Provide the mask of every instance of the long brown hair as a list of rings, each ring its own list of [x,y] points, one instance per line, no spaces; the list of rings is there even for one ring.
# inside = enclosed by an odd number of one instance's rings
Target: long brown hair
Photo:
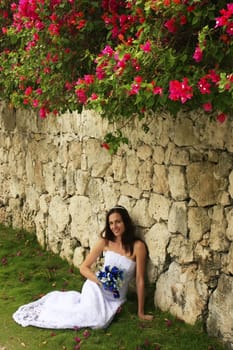
[[[115,213],[119,213],[124,223],[125,227],[125,231],[123,234],[122,239],[122,243],[124,248],[126,252],[130,252],[131,256],[133,254],[134,242],[139,239],[135,234],[135,227],[130,216],[128,212],[123,206],[117,205],[115,206],[109,210],[106,216],[106,221],[104,230],[101,232],[101,236],[106,239],[114,242],[116,238],[110,228],[109,222],[109,218],[111,214]]]

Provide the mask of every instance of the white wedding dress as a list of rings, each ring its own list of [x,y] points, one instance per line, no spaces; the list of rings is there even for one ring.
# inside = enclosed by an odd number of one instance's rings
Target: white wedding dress
[[[33,326],[42,328],[59,329],[69,329],[86,327],[95,329],[98,328],[106,328],[111,322],[118,309],[126,300],[126,296],[129,282],[135,272],[135,262],[127,257],[112,251],[106,251],[104,255],[104,266],[116,266],[124,271],[124,278],[123,283],[120,289],[120,298],[115,298],[111,292],[105,290],[95,283],[89,280],[85,282],[80,293],[76,291],[53,291],[47,294],[38,300],[22,306],[13,314],[13,319],[19,324],[24,327],[29,326]]]

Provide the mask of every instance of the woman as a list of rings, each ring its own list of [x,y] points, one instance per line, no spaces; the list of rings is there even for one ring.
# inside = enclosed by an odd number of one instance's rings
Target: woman
[[[94,328],[106,328],[112,321],[119,308],[126,300],[126,296],[130,279],[136,274],[136,282],[138,301],[138,315],[141,320],[151,320],[152,316],[144,313],[144,280],[147,252],[145,244],[140,240],[135,237],[135,230],[127,210],[121,206],[115,206],[107,213],[105,228],[101,235],[100,239],[88,255],[80,267],[80,273],[87,279],[83,286],[81,293],[74,291],[69,291],[65,292],[55,291],[49,293],[40,299],[36,301],[20,307],[14,314],[13,317],[16,322],[25,327],[29,325],[44,328],[62,329],[71,328],[81,328],[85,327]],[[116,280],[122,282],[117,287],[107,286],[106,278],[101,277],[101,273],[97,273],[93,272],[92,267],[100,256],[104,256],[104,273],[113,267],[115,270],[119,270],[120,277]]]

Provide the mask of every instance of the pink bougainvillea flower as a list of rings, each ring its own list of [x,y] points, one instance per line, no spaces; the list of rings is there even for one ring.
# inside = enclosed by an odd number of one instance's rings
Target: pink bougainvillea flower
[[[96,93],[92,93],[91,96],[91,100],[97,100],[98,99],[98,95]]]
[[[217,117],[217,121],[222,124],[223,123],[224,123],[227,118],[226,114],[224,113],[220,113]]]
[[[39,114],[40,118],[44,119],[44,117],[45,119],[48,113],[48,110],[44,107],[42,107],[41,109],[40,107]]]
[[[140,89],[140,84],[134,83],[131,85],[131,88],[129,92],[129,95],[134,95],[138,94],[138,93]]]
[[[217,74],[215,70],[210,70],[208,74],[207,73],[206,77],[209,78],[212,82],[217,84],[219,82],[220,78],[219,74]]]
[[[196,62],[200,62],[201,61],[203,57],[203,53],[199,46],[197,46],[194,53],[193,58]]]
[[[110,146],[106,143],[102,143],[101,146],[103,148],[107,150],[110,150]]]
[[[110,57],[112,57],[115,52],[111,47],[112,46],[106,45],[104,49],[102,50],[102,54],[106,55]]]
[[[40,95],[43,93],[41,88],[38,88],[36,91],[37,94]]]
[[[213,108],[211,102],[206,102],[208,103],[205,103],[202,105],[204,110],[207,112],[211,112]]]
[[[36,108],[37,108],[39,104],[39,100],[38,99],[34,99],[32,103],[32,106]]]
[[[31,95],[31,94],[33,90],[31,86],[30,86],[26,88],[25,91],[25,95],[27,96]]]
[[[75,92],[78,98],[78,101],[83,104],[86,104],[87,100],[86,90],[82,88],[80,88],[75,91]]]
[[[3,34],[7,34],[7,28],[6,27],[2,27],[2,32]]]
[[[84,75],[84,80],[86,84],[92,84],[94,81],[94,75],[93,75],[87,74],[89,75]]]
[[[210,87],[211,89],[211,84],[207,81],[206,77],[202,77],[198,82],[198,89],[200,90],[201,94],[210,94],[211,92]]]
[[[232,35],[233,35],[233,24],[231,21],[227,26],[226,30],[227,34]]]
[[[2,265],[6,265],[8,262],[6,257],[3,257],[1,260]]]
[[[143,51],[149,53],[147,52],[151,52],[151,42],[149,41],[148,40],[145,44],[141,45],[140,46],[140,47]]]
[[[85,329],[83,333],[83,335],[86,339],[87,338],[91,335],[89,331],[90,330]]]
[[[167,28],[169,32],[173,33],[177,32],[176,19],[174,18],[172,18],[168,20],[164,23],[165,28],[166,27]]]
[[[142,83],[143,79],[142,76],[136,76],[134,79],[135,82],[139,84]]]
[[[154,87],[153,88],[153,94],[156,95],[160,95],[161,96],[163,92],[163,91],[162,87],[156,86]]]
[[[185,15],[181,15],[180,18],[180,23],[181,25],[185,25],[187,23],[187,19]]]
[[[191,86],[189,85],[188,84],[188,78],[184,77],[182,82],[180,82],[176,80],[170,81],[169,86],[169,97],[170,99],[175,101],[180,100],[182,104],[186,102],[187,100],[192,98],[193,96],[193,90]]]
[[[169,319],[165,319],[165,323],[167,327],[171,327],[172,325],[172,321]]]

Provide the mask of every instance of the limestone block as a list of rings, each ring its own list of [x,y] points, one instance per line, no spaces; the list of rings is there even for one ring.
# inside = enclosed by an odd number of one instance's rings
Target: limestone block
[[[168,229],[170,232],[177,233],[181,233],[185,238],[187,235],[187,231],[188,233],[187,226],[187,206],[185,202],[174,202],[171,207],[169,214],[168,221]]]
[[[84,261],[85,255],[85,250],[84,248],[80,246],[81,247],[77,247],[74,249],[73,258],[73,265],[78,268],[79,268],[83,261]]]
[[[180,235],[175,235],[177,236],[173,236],[170,240],[169,246],[167,247],[167,251],[170,256],[174,258],[177,262],[181,264],[185,264],[190,263],[194,261],[194,256],[193,252],[194,248],[193,242],[190,241],[186,239],[184,239],[184,237]]]
[[[21,228],[23,227],[22,208],[21,202],[20,198],[10,198],[9,201],[7,210],[10,214],[11,220],[11,224],[13,228]]]
[[[154,219],[149,215],[148,208],[148,200],[146,199],[140,199],[135,203],[137,204],[133,207],[131,212],[134,217],[136,218],[137,222],[138,225],[144,227],[150,227],[153,223],[154,225]]]
[[[1,124],[0,124],[3,129],[7,131],[12,131],[15,129],[16,125],[16,114],[14,109],[12,108],[8,108],[6,104],[1,101],[1,120]]]
[[[42,194],[39,199],[39,210],[42,211],[43,214],[48,214],[49,203],[50,203],[51,198],[50,196],[46,194]]]
[[[228,131],[229,125],[227,120],[226,123],[219,124],[216,119],[211,119],[213,120],[206,121],[203,125],[203,131],[200,139],[202,144],[207,146],[210,148],[220,149],[224,149],[226,137]]]
[[[222,206],[218,205],[220,206],[215,206],[213,209],[213,213],[211,225],[210,236],[209,243],[212,250],[220,252],[225,251],[229,249],[229,242],[226,238],[225,234],[227,225]]]
[[[231,196],[232,199],[233,197],[233,170],[232,170],[229,176],[229,192]]]
[[[70,196],[75,194],[76,187],[75,180],[75,176],[76,172],[72,163],[68,163],[66,174],[66,193]]]
[[[180,200],[184,200],[187,198],[186,187],[186,183],[184,173],[184,168],[179,166],[170,166],[169,168],[168,177],[168,181],[171,194],[172,198],[177,201]]]
[[[104,182],[102,185],[102,191],[105,205],[107,209],[107,210],[117,204],[120,196],[121,190],[121,185],[118,181],[117,183],[113,181],[114,180],[110,177],[105,177]]]
[[[161,274],[156,284],[155,297],[155,305],[159,307],[163,311],[168,311],[178,318],[190,324],[194,324],[201,316],[205,309],[208,292],[207,287],[203,282],[197,279],[197,274],[196,267],[194,264],[187,267],[183,267],[174,262],[173,262],[165,273]]]
[[[54,165],[51,163],[45,163],[47,164],[43,164],[43,170],[44,182],[45,190],[50,194],[54,194],[55,190],[55,186],[56,186],[54,179]]]
[[[27,186],[25,190],[25,194],[27,199],[27,204],[29,208],[30,212],[31,211],[37,212],[39,208],[39,195],[37,191],[34,186]]]
[[[158,164],[154,165],[154,173],[152,183],[153,188],[153,192],[155,192],[159,194],[163,194],[166,196],[168,196],[169,190],[167,172],[167,167],[163,165],[156,165]]]
[[[176,165],[184,165],[182,166],[188,165],[190,160],[189,159],[189,154],[188,150],[184,149],[175,148],[171,151],[170,160],[171,160],[171,164]]]
[[[110,153],[105,150],[105,149],[101,148],[100,142],[98,140],[90,139],[85,142],[84,154],[86,155],[87,159],[87,163],[88,169],[92,170],[91,171],[91,175],[94,177],[100,177],[105,175],[106,170],[110,165],[112,160],[111,157]],[[97,150],[99,150],[98,154],[98,158],[96,155]]]
[[[43,210],[41,210],[37,212],[37,213],[34,220],[35,221],[35,225],[36,231],[37,239],[40,245],[44,248],[45,248],[46,244],[46,233],[47,221],[47,217]]]
[[[89,176],[90,176],[88,172],[87,171],[77,170],[75,174],[74,179],[76,186],[76,190],[78,195],[84,195],[87,187]]]
[[[218,179],[224,177],[228,177],[233,165],[232,155],[231,157],[231,155],[226,153],[227,152],[222,152],[219,157],[218,162],[215,167],[214,172],[214,176]]]
[[[150,216],[152,217],[157,221],[164,220],[168,220],[169,210],[169,209],[171,205],[171,200],[161,195],[152,193],[150,197],[149,202],[148,211]]]
[[[75,247],[77,246],[77,242],[76,239],[68,237],[65,237],[62,241],[60,253],[60,257],[63,259],[68,261],[70,265],[73,261],[73,256]]]
[[[209,301],[209,313],[207,321],[207,329],[209,334],[213,336],[220,334],[225,342],[229,343],[231,349],[233,349],[233,300],[232,296],[233,284],[233,277],[222,274],[219,279],[217,287],[212,294]]]
[[[187,183],[189,190],[189,194],[192,199],[195,200],[198,206],[206,206],[213,205],[218,203],[219,196],[224,189],[225,183],[224,179],[220,178],[221,179],[216,179],[214,175],[215,165],[211,163],[207,162],[196,162],[198,163],[193,163],[187,166]]]
[[[63,232],[59,232],[58,229],[57,225],[54,221],[51,216],[48,216],[47,222],[46,233],[46,246],[55,254],[59,254],[63,238]]]
[[[17,176],[13,174],[12,175],[9,180],[9,185],[10,193],[9,191],[10,196],[14,198],[21,197],[23,196],[24,192],[24,184],[21,179]]]
[[[62,167],[63,166],[58,163],[55,163],[53,168],[51,163],[50,165],[51,166],[47,167],[48,171],[48,179],[46,179],[47,183],[47,185],[46,187],[48,192],[51,193],[56,192],[54,193],[58,193],[62,196],[60,197],[65,197],[66,193],[66,181],[67,183],[66,174],[66,169]]]
[[[84,248],[86,248],[90,246],[89,235],[92,230],[93,230],[92,219],[92,217],[93,213],[89,197],[84,196],[80,196],[74,195],[70,200],[69,211],[71,218],[71,226],[70,224],[71,232],[71,236],[77,238],[77,239],[81,244]]]
[[[223,257],[223,272],[227,274],[233,275],[233,243],[231,243],[228,253]]]
[[[129,196],[133,198],[138,199],[140,198],[142,194],[142,190],[137,187],[133,185],[131,185],[127,183],[123,183],[120,187],[120,190],[122,195]]]
[[[233,241],[233,208],[231,208],[227,213],[227,222],[226,237],[231,241]]]
[[[76,170],[81,168],[81,161],[82,149],[82,145],[80,141],[72,140],[68,145],[68,159],[70,163],[72,163],[74,169],[76,169]]]
[[[164,160],[165,153],[163,147],[159,146],[156,146],[152,149],[154,150],[153,155],[153,159],[154,163],[161,164],[163,164]]]
[[[86,193],[86,194],[89,199],[91,206],[93,212],[96,213],[103,208],[103,201],[104,203],[102,187],[103,183],[103,179],[97,178],[90,178],[87,186]]]
[[[153,168],[151,161],[152,160],[147,160],[143,162],[140,165],[138,172],[138,185],[139,189],[141,189],[145,191],[147,191],[151,190],[152,186]]]
[[[169,165],[171,164],[171,156],[175,148],[175,146],[173,142],[169,142],[165,152],[164,163],[164,164]]]
[[[125,179],[126,175],[126,159],[123,158],[117,155],[115,155],[112,160],[111,168],[113,173],[114,180],[117,181],[122,181]],[[107,168],[106,169],[107,171]]]
[[[56,225],[56,229],[59,233],[60,232],[64,231],[69,222],[70,218],[67,204],[65,202],[60,196],[56,195],[57,196],[52,197],[51,201],[49,205],[49,215],[53,221]]]
[[[66,167],[68,163],[69,158],[68,155],[68,144],[65,142],[61,143],[59,142],[57,146],[57,151],[58,149],[57,156],[52,159],[56,159],[56,163],[61,164],[62,167]]]
[[[174,141],[177,146],[196,146],[199,142],[199,141],[195,134],[192,120],[188,119],[186,115],[185,117],[181,115],[176,121],[175,128],[175,132]]]
[[[138,147],[137,151],[137,155],[139,159],[144,160],[144,161],[150,158],[151,158],[152,154],[152,148],[149,146],[144,144],[144,145]]]
[[[137,184],[138,171],[140,162],[138,158],[134,152],[134,154],[130,153],[127,157],[126,170],[126,176],[128,183],[133,185]]]
[[[149,251],[149,256],[153,264],[157,269],[158,273],[160,273],[163,271],[165,262],[166,260],[166,248],[168,244],[171,234],[168,232],[167,227],[164,223],[159,223],[152,226],[145,236],[145,240]]]
[[[190,240],[191,240],[195,242],[199,241],[202,237],[204,233],[208,232],[210,229],[210,218],[209,218],[207,209],[199,207],[190,207],[188,211],[188,220],[189,236]]]
[[[107,125],[109,124],[107,119],[101,118],[101,116],[97,113],[93,111],[84,109],[81,114],[77,114],[77,119],[76,117],[77,124],[74,129],[81,139],[88,137],[91,138],[101,139],[103,138],[103,134],[108,131],[108,132],[111,131],[111,125]]]

